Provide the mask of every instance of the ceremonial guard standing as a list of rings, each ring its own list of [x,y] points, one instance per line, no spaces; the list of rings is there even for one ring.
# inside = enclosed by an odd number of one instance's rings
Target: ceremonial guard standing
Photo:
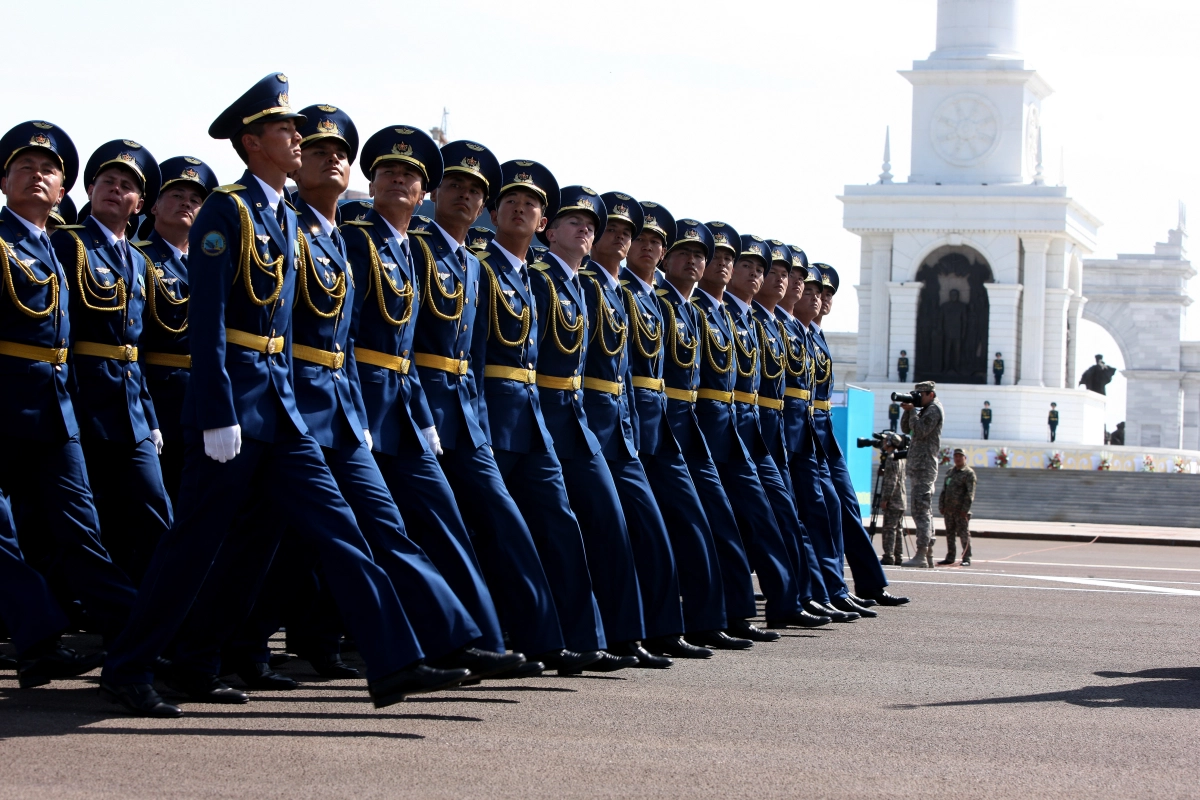
[[[281,196],[287,174],[301,167],[300,138],[288,99],[288,80],[281,72],[264,77],[220,115],[208,131],[213,138],[230,139],[249,168],[239,183],[219,188],[204,205],[189,238],[192,266],[189,318],[193,371],[184,408],[186,449],[179,522],[163,540],[140,591],[128,625],[109,652],[101,685],[102,694],[138,715],[178,717],[182,710],[163,701],[151,684],[153,665],[188,615],[212,612],[192,604],[207,576],[219,549],[252,544],[255,537],[276,535],[272,530],[239,531],[239,537],[230,537],[232,525],[264,503],[272,505],[276,522],[304,532],[318,547],[343,618],[367,664],[370,691],[377,707],[401,701],[405,695],[456,685],[471,674],[467,669],[441,670],[428,667],[389,578],[370,558],[368,547],[297,407],[291,383],[291,317],[296,279],[297,220]],[[218,702],[246,701],[214,676],[193,675],[176,681],[190,697]]]
[[[177,502],[184,455],[181,418],[191,364],[187,333],[188,289],[188,238],[190,229],[204,200],[220,184],[212,169],[202,161],[190,156],[177,156],[161,162],[162,186],[148,216],[152,228],[146,238],[132,243],[147,260],[144,281],[147,297],[143,312],[142,333],[139,345],[139,357],[163,437],[163,447],[160,458],[164,484],[173,504]]]
[[[906,382],[909,369],[909,359],[906,350],[901,350],[896,365],[900,383],[901,382]]]
[[[1001,385],[1001,382],[1005,367],[1001,352],[996,352],[992,365],[994,380],[994,385]]]
[[[989,401],[984,401],[983,406],[981,410],[980,417],[982,436],[983,440],[988,440],[990,435],[990,427],[993,416]]]
[[[172,511],[158,458],[164,446],[155,411],[139,360],[139,341],[147,299],[146,258],[126,241],[127,221],[156,200],[160,182],[158,163],[146,148],[131,140],[114,140],[101,145],[90,158],[82,175],[90,196],[91,214],[78,226],[59,226],[52,239],[59,262],[66,266],[70,287],[71,339],[75,400],[83,418],[81,439],[95,491],[103,538],[116,563],[137,583],[143,575],[161,535],[171,527]]]

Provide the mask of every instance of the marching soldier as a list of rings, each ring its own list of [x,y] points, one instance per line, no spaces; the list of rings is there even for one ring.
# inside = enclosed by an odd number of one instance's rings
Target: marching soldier
[[[946,476],[942,493],[939,498],[939,512],[944,516],[946,527],[947,555],[939,564],[950,565],[955,562],[956,540],[961,540],[963,551],[962,566],[969,566],[971,561],[971,549],[969,525],[977,478],[973,469],[967,465],[965,453],[961,448],[955,448],[953,455],[953,468]]]
[[[901,350],[897,362],[897,370],[899,381],[903,383],[907,381],[907,377],[909,370],[909,359],[906,350]]]
[[[143,308],[142,333],[139,345],[139,358],[154,405],[163,439],[160,461],[165,486],[173,504],[177,503],[184,452],[181,419],[191,363],[187,334],[188,278],[187,268],[189,231],[204,200],[219,184],[213,170],[201,160],[188,156],[176,156],[159,164],[163,180],[159,194],[148,215],[152,228],[147,237],[132,243],[146,259],[144,282],[147,298]]]
[[[982,433],[982,438],[985,440],[989,439],[990,429],[990,425],[992,421],[992,412],[989,401],[984,401],[980,416],[980,420]]]
[[[213,609],[193,604],[205,580],[220,580],[208,572],[222,546],[249,547],[257,537],[276,535],[272,529],[231,532],[234,521],[269,503],[276,525],[287,524],[317,545],[344,620],[368,665],[369,690],[377,707],[394,704],[409,694],[455,686],[471,674],[467,669],[439,670],[423,664],[423,654],[387,574],[370,560],[368,547],[296,405],[291,379],[291,317],[296,279],[297,219],[282,197],[287,174],[301,167],[299,119],[288,103],[288,80],[281,72],[264,77],[223,112],[209,128],[210,137],[231,140],[248,167],[240,183],[221,187],[206,201],[189,236],[191,268],[189,321],[193,366],[184,412],[186,447],[179,522],[161,543],[127,626],[109,652],[101,682],[101,693],[136,715],[177,718],[183,711],[163,701],[152,685],[152,666],[189,614],[211,614]],[[246,702],[246,695],[223,684],[214,674],[174,674],[173,686],[193,699],[215,702]]]
[[[148,294],[145,257],[128,243],[125,235],[128,221],[157,200],[160,178],[158,163],[146,148],[131,140],[114,140],[101,145],[90,158],[82,175],[90,197],[91,212],[80,225],[60,225],[52,239],[59,262],[67,266],[72,320],[71,339],[76,401],[84,419],[81,438],[95,492],[104,540],[116,563],[137,583],[145,572],[161,535],[171,527],[172,511],[158,459],[164,443],[139,357],[139,341]]]
[[[1004,371],[1004,362],[1001,352],[996,352],[992,367],[995,385],[1001,385],[1001,381]]]

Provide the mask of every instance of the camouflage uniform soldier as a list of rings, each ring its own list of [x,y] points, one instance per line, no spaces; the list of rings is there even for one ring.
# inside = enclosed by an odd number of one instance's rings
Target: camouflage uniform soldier
[[[891,456],[896,448],[896,439],[889,437],[882,453],[881,466],[883,471],[880,494],[883,515],[882,544],[883,554],[880,562],[885,565],[901,565],[903,557],[903,523],[906,507],[906,498],[904,474],[900,461]]]
[[[915,389],[920,395],[921,403],[919,408],[910,403],[903,403],[904,412],[901,422],[901,430],[912,437],[906,469],[907,475],[912,483],[912,503],[910,511],[913,518],[917,536],[916,552],[913,558],[903,563],[904,566],[921,567],[932,567],[934,536],[931,514],[932,499],[939,466],[940,434],[943,426],[944,409],[936,398],[935,383],[931,381],[916,383]]]
[[[953,564],[955,559],[956,537],[961,540],[963,548],[962,566],[969,566],[971,554],[969,523],[976,484],[976,475],[973,469],[967,465],[964,450],[954,449],[954,467],[945,478],[943,491],[939,499],[939,510],[945,520],[946,528],[947,552],[946,558],[938,563],[942,565]]]

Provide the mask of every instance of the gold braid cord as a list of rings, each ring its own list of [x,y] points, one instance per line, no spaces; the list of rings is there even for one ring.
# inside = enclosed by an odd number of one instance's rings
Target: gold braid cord
[[[662,328],[655,332],[643,321],[640,307],[634,294],[628,288],[624,288],[629,316],[633,326],[632,340],[635,348],[641,357],[653,361],[662,353]],[[649,341],[653,346],[652,350],[647,348],[643,341]]]
[[[409,321],[413,312],[415,293],[411,283],[406,281],[402,288],[384,271],[374,242],[368,231],[362,228],[357,228],[365,239],[368,247],[370,264],[369,269],[367,295],[374,290],[380,315],[392,327],[401,327]],[[401,319],[394,319],[389,313],[383,288],[385,280],[394,295],[407,303]]]
[[[815,381],[814,386],[827,384],[830,380],[832,373],[832,367],[830,359],[826,357],[823,350],[817,347],[814,359],[816,366],[812,373],[815,377]],[[825,370],[822,375],[819,370]]]
[[[592,341],[599,339],[602,351],[609,357],[617,355],[623,351],[628,335],[628,324],[620,323],[617,318],[616,311],[606,301],[600,282],[593,278],[592,282],[595,288],[598,303],[596,331],[592,333]],[[611,351],[608,346],[608,338],[605,332],[606,329],[611,331],[619,338],[617,343]]]
[[[742,345],[741,338],[737,335],[738,331],[731,316],[727,310],[726,315],[730,325],[730,329],[735,333],[733,337],[737,347],[739,355],[736,360],[738,373],[739,377],[748,378],[752,378],[758,373],[758,359],[759,351],[758,347],[748,350]],[[742,357],[748,360],[750,366],[747,371],[742,369]]]
[[[169,305],[177,307],[187,305],[188,297],[175,298],[170,295],[158,274],[153,261],[146,251],[136,245],[132,245],[142,254],[146,262],[145,279],[147,295],[147,307],[153,319],[162,329],[171,334],[178,335],[186,331],[188,327],[186,315],[180,328],[174,328],[165,323],[160,317],[157,310],[157,303],[160,290],[164,301]]]
[[[423,238],[419,237],[410,237],[418,242],[424,254],[426,265],[425,303],[435,317],[442,320],[457,322],[462,316],[465,300],[465,284],[460,284],[455,292],[449,294],[442,285],[440,280],[435,280],[433,254]],[[433,296],[433,290],[435,286],[439,295],[445,300],[455,302],[455,312],[448,314],[440,309]]]
[[[125,312],[127,305],[127,292],[123,278],[118,276],[115,286],[108,287],[97,284],[91,272],[85,247],[79,235],[73,230],[68,231],[76,243],[76,260],[75,271],[81,299],[88,309],[104,312]],[[99,303],[117,303],[114,305],[94,305],[92,299]],[[106,296],[99,293],[110,289],[112,293]]]
[[[297,257],[303,266],[298,270],[298,281],[301,294],[307,306],[312,313],[322,319],[331,319],[340,315],[347,293],[346,274],[339,274],[331,287],[326,287],[317,272],[306,235],[297,227]],[[309,271],[320,289],[333,303],[335,308],[330,312],[323,312],[316,307],[309,292]]]
[[[702,312],[700,318],[703,329],[704,349],[706,360],[712,370],[718,375],[727,375],[734,367],[732,354],[733,342],[722,346],[717,338],[717,334],[712,329],[706,312]],[[725,357],[725,367],[719,366],[713,355],[713,349]]]
[[[491,304],[489,338],[494,335],[497,341],[503,346],[511,348],[520,348],[530,334],[532,315],[530,306],[525,306],[519,314],[513,309],[501,290],[499,282],[495,273],[487,263],[483,261],[482,265],[489,277],[491,289]],[[508,340],[503,335],[500,324],[499,307],[503,306],[509,318],[517,320],[521,326],[521,332],[515,340]]]
[[[765,326],[759,320],[755,320],[759,334],[761,353],[762,376],[764,380],[775,381],[784,374],[786,358],[786,338],[784,344],[778,356],[768,344],[768,334]],[[771,366],[777,367],[776,371],[772,375]]]
[[[17,259],[12,247],[0,237],[0,259],[4,285],[14,305],[24,314],[35,319],[44,319],[51,316],[58,308],[59,285],[57,276],[53,271],[44,279],[38,279],[31,269]],[[38,288],[49,285],[51,293],[49,305],[44,310],[36,310],[23,304],[18,297],[12,276],[11,265],[15,263],[21,269],[30,285]]]
[[[239,261],[234,282],[241,276],[248,297],[254,305],[261,307],[269,306],[276,301],[281,293],[284,282],[284,254],[272,261],[264,261],[255,247],[254,225],[248,207],[237,193],[230,193],[238,208],[240,225]],[[275,282],[275,288],[267,298],[260,298],[256,295],[253,287],[251,265],[252,261],[261,273],[272,276]]]
[[[581,350],[585,335],[586,315],[582,310],[578,313],[575,323],[569,323],[562,305],[559,299],[557,288],[552,278],[544,272],[542,274],[550,291],[551,313],[548,315],[550,319],[550,329],[555,346],[563,355],[571,355]],[[574,344],[569,348],[562,343],[559,333],[560,326],[568,333],[575,335]]]
[[[812,363],[802,339],[797,347],[793,347],[782,320],[776,320],[777,328],[784,342],[784,351],[785,367],[789,376],[803,378],[806,385],[812,387]],[[795,363],[798,358],[799,366]]]
[[[685,332],[679,328],[675,312],[674,304],[668,300],[665,305],[670,318],[666,335],[671,343],[670,354],[673,363],[681,369],[690,370],[696,366],[699,355],[699,337],[691,343],[687,341]],[[681,344],[689,353],[689,361],[685,362],[681,360],[678,354],[678,348]]]

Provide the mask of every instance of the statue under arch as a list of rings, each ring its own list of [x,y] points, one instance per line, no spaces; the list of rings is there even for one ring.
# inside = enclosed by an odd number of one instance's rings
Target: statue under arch
[[[923,285],[918,302],[917,337],[914,371],[916,381],[928,380],[954,384],[986,384],[989,364],[988,333],[990,306],[985,284],[993,281],[991,267],[973,251],[956,250],[927,261],[918,271],[917,278]]]

